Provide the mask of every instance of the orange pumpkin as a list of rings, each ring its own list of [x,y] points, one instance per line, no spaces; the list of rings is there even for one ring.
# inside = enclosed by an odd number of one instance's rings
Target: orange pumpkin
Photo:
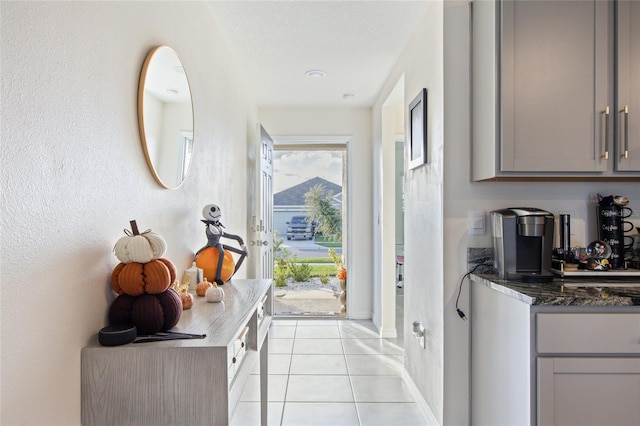
[[[184,292],[180,295],[183,309],[184,310],[190,309],[193,305],[194,301],[192,294],[191,294],[187,292]]]
[[[144,294],[158,294],[167,290],[176,277],[176,270],[174,265],[167,259],[161,258],[145,263],[121,263],[116,266],[112,272],[111,281],[112,289],[119,294],[126,294],[132,296],[138,296]]]
[[[196,287],[196,292],[197,296],[204,297],[206,293],[209,288],[213,287],[213,284],[206,279],[208,278],[204,278],[204,281],[197,284]]]
[[[217,276],[217,268],[219,256],[218,248],[208,247],[199,253],[195,259],[197,267],[203,269],[203,275],[210,281],[214,281],[219,278],[224,282],[226,282],[231,278],[235,271],[235,262],[230,251],[224,249],[224,257],[222,266],[221,277]]]

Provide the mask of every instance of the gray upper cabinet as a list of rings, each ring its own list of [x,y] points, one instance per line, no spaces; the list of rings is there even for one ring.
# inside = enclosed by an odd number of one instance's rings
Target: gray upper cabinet
[[[640,171],[640,1],[634,1],[618,1],[616,5],[616,48],[617,52],[616,73],[617,78],[616,83],[617,104],[616,117],[616,169],[622,171]]]
[[[600,0],[543,2],[506,0],[473,2],[473,181],[529,177],[538,178],[638,178],[640,169],[632,160],[618,155],[616,126],[620,120],[614,101],[614,75],[616,56],[614,50],[614,3]],[[629,28],[618,40],[629,38],[629,74],[634,80],[627,89],[619,85],[620,91],[631,92],[638,103],[638,49],[636,17],[627,16]],[[629,145],[632,146],[633,124],[629,118]],[[639,5],[626,5],[635,8]]]

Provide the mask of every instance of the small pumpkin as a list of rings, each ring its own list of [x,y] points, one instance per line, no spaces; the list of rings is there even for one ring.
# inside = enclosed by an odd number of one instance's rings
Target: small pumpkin
[[[180,294],[180,296],[183,310],[185,310],[189,309],[193,306],[194,300],[192,294],[187,292],[184,292]]]
[[[170,288],[159,294],[146,294],[139,296],[132,296],[124,294],[117,297],[111,305],[108,316],[110,325],[135,325],[139,334],[153,334],[163,330],[168,330],[176,326],[182,314],[182,305],[180,297],[176,291]]]
[[[111,281],[112,289],[119,294],[126,294],[132,296],[138,296],[144,294],[158,294],[163,292],[169,288],[171,284],[176,278],[176,270],[174,264],[167,259],[161,258],[144,263],[121,263],[116,266],[112,272]]]
[[[140,234],[135,220],[129,222],[133,231],[124,230],[126,235],[118,240],[114,247],[114,253],[120,262],[125,263],[145,263],[160,258],[166,253],[167,245],[163,237],[149,229]]]
[[[203,276],[207,278],[210,281],[214,281],[219,278],[223,282],[227,282],[231,278],[235,271],[235,262],[230,251],[224,249],[224,255],[221,274],[221,277],[217,277],[217,271],[219,255],[218,249],[214,247],[207,247],[198,254],[195,260],[197,267],[203,269]]]
[[[214,285],[206,290],[206,294],[205,295],[207,302],[221,302],[224,298],[224,293],[223,289],[215,284]]]
[[[213,287],[213,284],[206,279],[205,277],[204,281],[201,282],[196,285],[196,292],[197,296],[204,297],[206,293],[209,288]]]

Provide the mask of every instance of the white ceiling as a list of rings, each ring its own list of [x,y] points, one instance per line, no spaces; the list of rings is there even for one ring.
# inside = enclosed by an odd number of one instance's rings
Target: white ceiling
[[[234,59],[254,93],[259,106],[291,106],[371,106],[395,63],[424,14],[428,0],[414,1],[395,0],[377,1],[360,0],[356,1],[286,0],[266,1],[222,1],[214,0],[209,2],[213,18]],[[328,73],[324,78],[308,78],[304,72],[320,68]],[[342,99],[345,93],[355,94],[352,99]]]

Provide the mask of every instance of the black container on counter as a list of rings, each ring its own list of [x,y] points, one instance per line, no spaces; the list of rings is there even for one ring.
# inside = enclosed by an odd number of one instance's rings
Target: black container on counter
[[[628,208],[613,204],[606,206],[597,206],[597,222],[599,239],[609,244],[612,251],[609,262],[612,269],[624,268],[625,264],[625,252],[624,239],[623,218],[629,217],[632,211]]]

